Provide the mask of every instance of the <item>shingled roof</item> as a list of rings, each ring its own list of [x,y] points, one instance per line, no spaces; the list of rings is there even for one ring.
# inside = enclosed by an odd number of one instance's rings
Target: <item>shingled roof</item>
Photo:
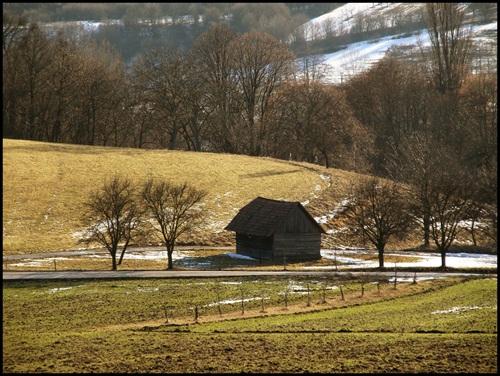
[[[234,231],[238,233],[243,233],[248,235],[261,236],[269,236],[275,233],[282,225],[289,214],[297,207],[304,212],[317,227],[320,233],[325,233],[324,229],[320,226],[300,202],[291,202],[268,199],[262,197],[258,197],[242,208],[229,224],[225,228],[225,230]]]

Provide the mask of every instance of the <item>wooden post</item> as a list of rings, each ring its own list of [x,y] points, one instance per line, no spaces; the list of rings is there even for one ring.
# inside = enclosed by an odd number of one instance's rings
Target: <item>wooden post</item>
[[[170,323],[168,313],[168,309],[171,308],[173,308],[166,305],[163,306],[163,307],[166,320],[166,323]]]
[[[222,316],[220,300],[220,296],[219,289],[220,288],[216,287],[217,300],[217,304],[219,315],[220,316]]]
[[[285,309],[288,309],[288,283],[285,290]]]
[[[397,289],[396,284],[397,286],[397,266],[395,265],[397,265],[395,262],[394,275],[394,285],[393,289]]]
[[[243,289],[241,289],[241,303],[242,313],[240,314],[244,315],[244,296]]]
[[[309,281],[307,284],[307,307],[310,307],[311,305],[310,298],[310,294]]]
[[[341,299],[344,301],[345,299],[343,290],[343,286],[341,284],[339,287],[341,295]]]
[[[198,304],[195,304],[195,322],[198,322],[199,315]]]

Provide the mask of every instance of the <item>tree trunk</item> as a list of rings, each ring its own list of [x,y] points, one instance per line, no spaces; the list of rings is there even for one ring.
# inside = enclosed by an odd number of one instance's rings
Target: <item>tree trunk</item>
[[[167,270],[172,270],[173,268],[173,253],[174,247],[172,246],[167,245],[168,263]]]
[[[473,241],[473,245],[476,246],[477,244],[475,233],[475,222],[473,219],[471,227],[471,236]]]
[[[384,268],[384,245],[377,245],[378,254],[379,268]]]
[[[117,270],[116,253],[116,252],[112,253],[111,252],[112,262],[112,270],[115,271]]]
[[[123,258],[129,243],[130,239],[127,239],[127,240],[122,250],[118,264],[119,265],[121,265]]]
[[[442,269],[446,269],[446,251],[445,249],[441,249],[441,263],[442,263],[441,267]]]
[[[424,238],[424,246],[427,250],[430,246],[430,223],[429,216],[426,212],[423,216],[423,220]]]

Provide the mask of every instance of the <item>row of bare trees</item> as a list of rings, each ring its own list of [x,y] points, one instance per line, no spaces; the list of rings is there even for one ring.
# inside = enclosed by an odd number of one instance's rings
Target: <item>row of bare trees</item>
[[[481,231],[496,244],[497,238],[496,188],[497,154],[491,147],[497,135],[497,119],[496,75],[480,74],[471,77],[472,45],[470,33],[464,21],[466,12],[458,3],[427,3],[425,9],[431,48],[427,53],[419,46],[428,63],[428,69],[422,70],[399,62],[395,56],[384,59],[368,72],[353,79],[347,87],[348,96],[361,122],[375,131],[375,144],[381,151],[377,165],[378,175],[389,177],[391,181],[375,177],[363,179],[355,185],[345,213],[356,231],[361,232],[378,250],[380,268],[384,266],[384,248],[391,237],[404,238],[412,226],[419,224],[422,230],[425,247],[429,247],[432,240],[441,254],[441,267],[446,269],[446,254],[460,232],[468,228],[476,246],[475,223],[482,222]]]
[[[135,185],[130,179],[116,175],[90,193],[85,203],[86,209],[82,219],[87,225],[82,242],[89,244],[93,243],[102,245],[109,251],[112,261],[112,270],[117,270],[117,265],[121,264],[130,242],[150,242],[152,238],[157,238],[166,246],[168,261],[167,269],[173,269],[173,253],[177,239],[199,225],[202,219],[200,205],[207,193],[185,183],[179,184],[152,178],[147,179],[142,185]]]
[[[440,156],[433,156],[434,160],[423,172],[420,157],[413,155],[417,164],[411,172],[418,175],[419,183],[411,185],[402,183],[395,180],[387,180],[376,177],[364,177],[353,183],[351,194],[345,208],[344,214],[350,227],[349,236],[358,236],[368,240],[378,251],[379,268],[384,268],[384,254],[386,245],[394,239],[403,240],[417,228],[422,230],[425,246],[429,248],[431,240],[441,254],[441,268],[446,269],[446,254],[460,233],[470,231],[476,246],[474,222],[481,222],[480,232],[496,244],[497,234],[497,211],[495,205],[485,203],[483,182],[470,179],[449,155],[440,150]],[[419,140],[414,140],[416,144],[412,151],[422,150],[425,154],[427,146]],[[401,173],[409,173],[408,169]]]
[[[195,42],[189,52],[169,48],[151,49],[140,56],[127,68],[107,44],[99,45],[87,40],[71,40],[64,37],[49,38],[35,25],[24,27],[13,18],[5,21],[4,43],[3,94],[4,136],[42,141],[147,148],[161,148],[248,154],[307,161],[332,167],[386,174],[388,155],[407,137],[418,131],[428,131],[445,144],[454,144],[457,150],[465,151],[482,164],[496,154],[496,92],[496,75],[470,75],[470,42],[462,31],[447,36],[443,17],[429,24],[436,44],[428,57],[431,69],[427,71],[420,65],[406,61],[395,51],[366,72],[357,75],[342,85],[324,84],[318,63],[308,57],[298,62],[288,48],[270,35],[257,32],[237,35],[225,26],[215,24]],[[459,20],[452,24],[455,30],[462,27]],[[429,14],[443,12],[429,7]],[[455,14],[446,10],[450,19]],[[458,37],[463,43],[453,42]]]
[[[433,240],[441,255],[441,268],[446,270],[446,255],[459,234],[469,227],[464,223],[482,219],[481,231],[496,241],[497,235],[497,222],[496,207],[483,203],[479,195],[485,191],[473,180],[467,180],[454,161],[442,152],[427,171],[428,181],[420,185],[408,185],[375,177],[360,178],[353,186],[344,213],[351,228],[350,235],[366,237],[378,251],[379,268],[384,268],[384,254],[386,245],[394,238],[403,239],[419,225],[429,239]],[[121,264],[130,242],[150,242],[152,235],[165,245],[168,257],[168,269],[173,269],[173,252],[178,238],[195,228],[203,218],[200,205],[207,193],[186,184],[176,184],[166,181],[149,178],[140,186],[134,186],[130,180],[117,175],[90,194],[86,202],[87,210],[82,217],[88,226],[82,241],[88,244],[95,243],[105,246],[111,255],[113,271]],[[425,153],[426,143],[421,140],[414,140],[418,148]],[[438,162],[446,169],[446,173],[437,173]],[[413,173],[420,174],[418,165]]]

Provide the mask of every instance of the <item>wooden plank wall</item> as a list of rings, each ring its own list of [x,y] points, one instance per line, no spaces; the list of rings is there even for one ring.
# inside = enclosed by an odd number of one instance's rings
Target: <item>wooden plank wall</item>
[[[304,212],[300,207],[296,207],[287,217],[281,227],[276,233],[290,233],[294,234],[315,233],[319,233],[318,229],[308,216]]]
[[[273,260],[281,260],[285,254],[287,260],[312,260],[321,258],[320,248],[321,250],[321,233],[308,233],[294,234],[287,233],[283,234],[275,234],[274,239]]]

